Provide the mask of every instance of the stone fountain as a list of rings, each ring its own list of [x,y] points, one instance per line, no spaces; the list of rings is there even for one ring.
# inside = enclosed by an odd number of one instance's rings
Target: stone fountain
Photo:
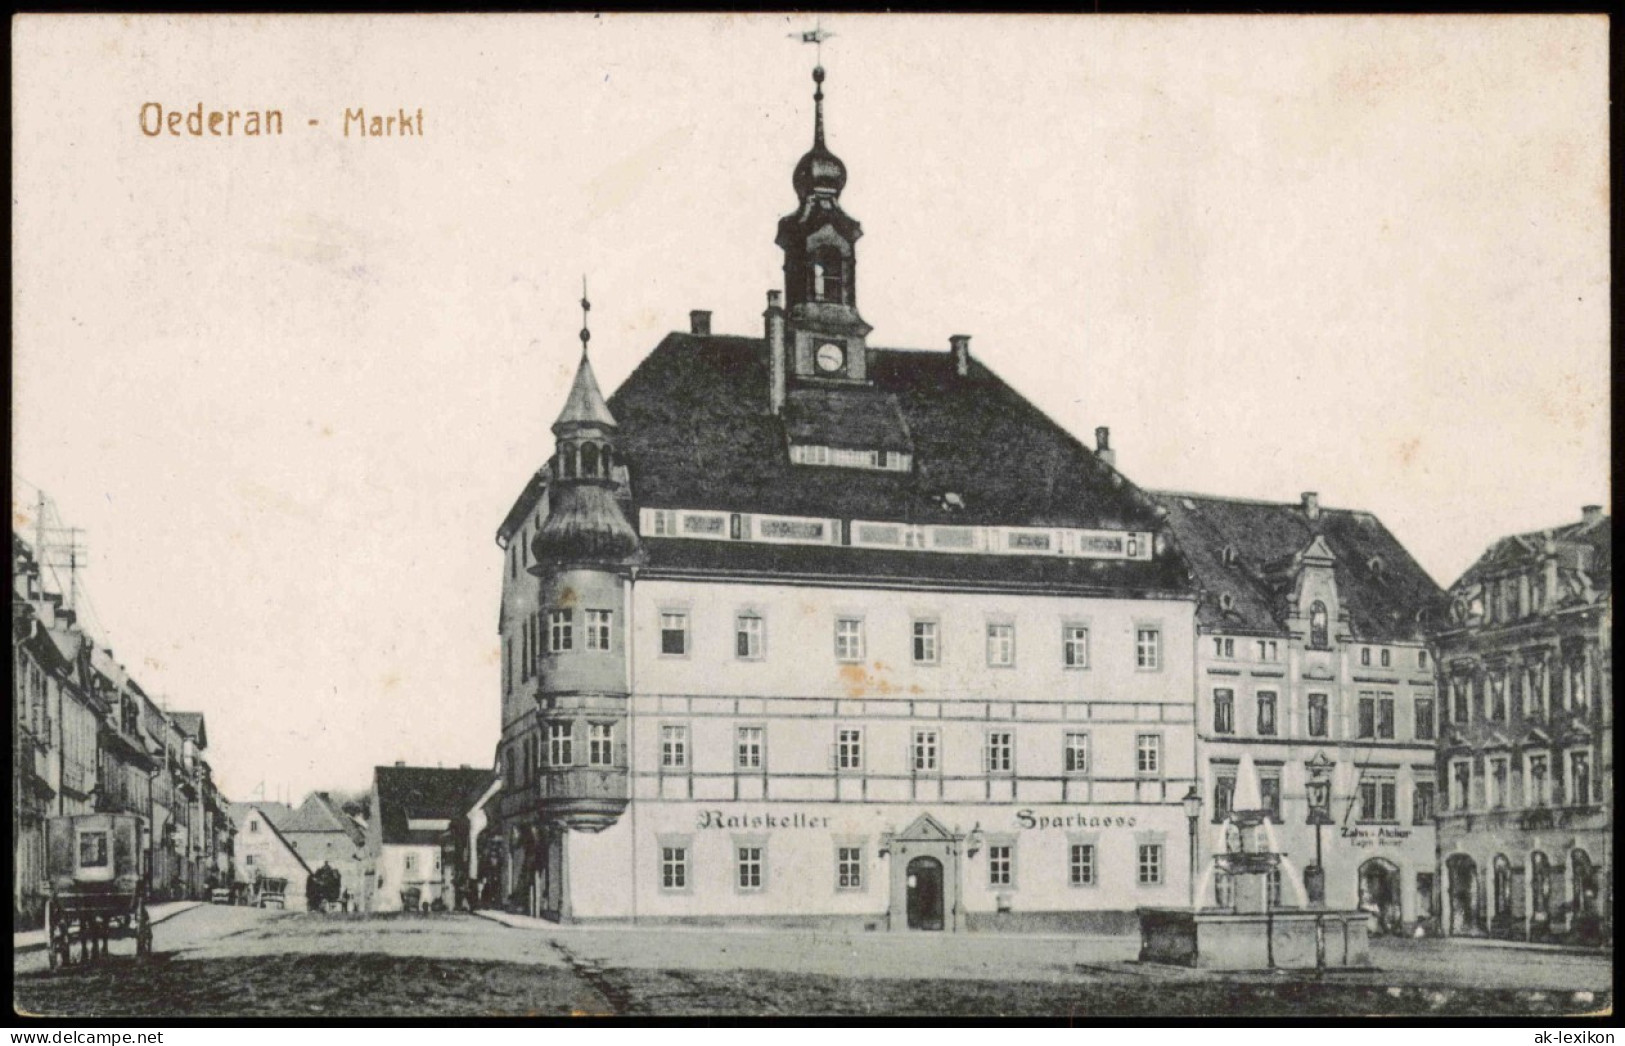
[[[1142,943],[1140,961],[1164,962],[1210,969],[1341,968],[1369,966],[1368,913],[1356,910],[1341,911],[1307,903],[1294,877],[1291,882],[1300,906],[1277,905],[1271,895],[1270,879],[1288,859],[1276,849],[1274,827],[1262,801],[1257,772],[1250,756],[1244,755],[1239,763],[1232,810],[1222,826],[1223,850],[1214,856],[1197,889],[1197,898],[1203,897],[1215,873],[1226,875],[1230,886],[1228,907],[1139,908]]]

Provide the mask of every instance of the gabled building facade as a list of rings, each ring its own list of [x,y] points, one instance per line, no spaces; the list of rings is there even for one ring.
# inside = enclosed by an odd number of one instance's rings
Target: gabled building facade
[[[1445,595],[1374,515],[1324,507],[1312,492],[1293,505],[1177,493],[1157,493],[1178,545],[1191,563],[1200,587],[1196,652],[1197,756],[1203,800],[1198,862],[1205,870],[1224,847],[1224,825],[1241,791],[1256,796],[1270,813],[1276,846],[1288,857],[1270,888],[1275,906],[1300,906],[1322,899],[1331,907],[1372,911],[1378,930],[1397,934],[1435,923],[1438,901],[1434,824],[1439,784],[1434,764],[1438,705],[1433,665],[1424,643],[1426,622],[1443,611]],[[1229,884],[1219,872],[1203,879],[1198,904],[1227,906]],[[1330,786],[1324,814],[1312,816],[1309,785],[1321,780]]]
[[[1597,943],[1612,940],[1612,839],[1611,518],[1592,505],[1576,523],[1498,540],[1450,589],[1450,614],[1432,636],[1440,681],[1442,730],[1437,771],[1444,788],[1439,828],[1446,925],[1449,933]]]
[[[713,335],[707,312],[659,344],[611,398],[602,396],[586,353],[554,430],[555,451],[512,508],[497,537],[508,558],[500,617],[505,663],[497,825],[505,855],[502,890],[507,904],[564,921],[767,922],[934,931],[1131,925],[1135,906],[1185,903],[1190,865],[1181,800],[1192,786],[1194,603],[1189,569],[1167,540],[1160,507],[971,356],[968,337],[952,336],[946,352],[875,347],[859,304],[855,247],[863,229],[840,205],[847,170],[825,144],[821,69],[816,72],[814,145],[793,170],[796,209],[778,223],[785,287],[769,293],[760,336]]]
[[[491,771],[464,766],[456,769],[412,767],[401,764],[375,768],[371,816],[366,829],[367,856],[362,905],[369,912],[456,908],[468,904],[469,881],[466,874],[470,812],[487,801],[494,776]]]

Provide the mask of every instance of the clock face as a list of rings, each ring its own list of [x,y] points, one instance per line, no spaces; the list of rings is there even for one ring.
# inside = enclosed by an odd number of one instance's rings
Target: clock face
[[[845,355],[842,347],[833,343],[826,343],[819,347],[816,354],[816,365],[820,371],[828,373],[840,370],[844,363]]]

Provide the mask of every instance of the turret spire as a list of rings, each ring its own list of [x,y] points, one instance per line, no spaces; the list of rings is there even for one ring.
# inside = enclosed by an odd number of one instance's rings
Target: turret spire
[[[813,71],[813,79],[815,83],[815,124],[814,149],[824,149],[824,126],[822,105],[824,96],[822,89],[825,73],[822,65],[817,65]]]
[[[580,302],[583,314],[583,321],[580,336],[583,352],[583,357],[586,357],[591,336],[589,325],[589,316],[591,305],[588,297],[587,278],[584,273],[582,278],[583,286],[583,296]]]

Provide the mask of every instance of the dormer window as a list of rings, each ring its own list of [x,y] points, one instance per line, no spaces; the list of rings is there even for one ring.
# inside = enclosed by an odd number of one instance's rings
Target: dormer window
[[[1310,615],[1310,647],[1325,649],[1329,646],[1328,624],[1328,612],[1324,602],[1317,601],[1312,604]]]

